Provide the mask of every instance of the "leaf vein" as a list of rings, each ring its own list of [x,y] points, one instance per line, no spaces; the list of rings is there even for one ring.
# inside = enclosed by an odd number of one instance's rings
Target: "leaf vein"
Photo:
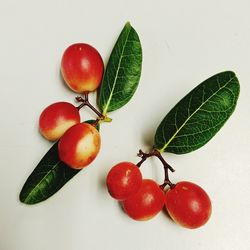
[[[191,116],[188,117],[179,128],[160,150],[160,151],[164,151],[168,146],[171,142],[181,130],[185,125],[202,107],[204,105],[213,97],[217,95],[220,90],[224,88],[234,79],[235,79],[235,76],[234,76],[229,80],[221,87],[210,96],[209,96],[207,100],[200,105],[191,115]]]

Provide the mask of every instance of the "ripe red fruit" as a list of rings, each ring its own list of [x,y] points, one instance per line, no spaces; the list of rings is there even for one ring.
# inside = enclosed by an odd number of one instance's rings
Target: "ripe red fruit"
[[[126,200],[123,201],[123,206],[126,213],[132,218],[136,220],[148,220],[152,218],[157,214],[160,212],[164,205],[164,197],[165,199],[164,193],[162,190],[155,181],[148,179],[144,179],[141,186],[140,190],[135,194],[130,197]]]
[[[137,193],[141,186],[142,182],[142,176],[140,171],[138,167],[134,164],[130,162],[122,162],[112,167],[107,176],[106,182],[107,186],[109,192],[112,197],[119,200],[123,200],[128,198],[132,195],[136,193]]]
[[[61,138],[58,144],[58,151],[60,160],[67,164],[69,166],[74,169],[81,169],[86,166],[90,164],[96,157],[100,149],[100,145],[101,141],[99,132],[95,127],[87,123],[80,123],[75,125],[65,132],[65,133]]]
[[[43,111],[40,116],[39,121],[39,128],[40,132],[43,136],[49,140],[54,141],[60,138],[65,132],[67,130],[74,125],[80,122],[80,117],[78,109],[73,105],[69,103],[65,102],[58,102],[53,104],[52,104],[43,110]]]
[[[61,65],[61,69],[62,75],[66,83],[74,92],[81,93],[86,92],[93,91],[98,88],[101,82],[104,68],[103,61],[98,51],[93,47],[87,44],[83,43],[76,43],[78,44],[73,44],[66,49],[62,57]]]
[[[185,227],[192,229],[197,228],[205,224],[208,220],[211,214],[212,208],[210,199],[206,192],[199,186],[190,182],[184,181],[176,184],[173,188],[168,190],[166,194],[165,201],[165,205],[168,212],[172,219],[177,223]]]

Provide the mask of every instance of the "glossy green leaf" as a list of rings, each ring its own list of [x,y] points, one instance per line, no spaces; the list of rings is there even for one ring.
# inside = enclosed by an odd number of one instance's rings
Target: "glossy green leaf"
[[[35,204],[45,200],[49,198],[65,185],[69,180],[77,174],[81,170],[76,170],[69,167],[59,159],[58,150],[58,142],[56,142],[44,156],[30,175],[26,181],[20,193],[19,197],[20,201],[26,204]],[[89,123],[93,123],[93,121],[85,121]],[[99,127],[96,128],[99,130]]]
[[[236,106],[237,100],[239,95],[240,87],[237,77],[233,72],[227,71],[215,75],[203,82],[195,88],[181,100],[177,104],[165,117],[157,129],[155,136],[155,148],[161,151],[170,152],[177,154],[182,154],[190,152],[199,148],[206,144],[221,128],[233,112]]]
[[[138,85],[141,73],[142,57],[142,50],[140,41],[138,35],[132,26],[128,22],[124,27],[111,53],[104,75],[103,80],[100,91],[98,101],[98,105],[104,116],[108,112],[116,110],[120,108],[126,104],[132,97],[136,90]]]

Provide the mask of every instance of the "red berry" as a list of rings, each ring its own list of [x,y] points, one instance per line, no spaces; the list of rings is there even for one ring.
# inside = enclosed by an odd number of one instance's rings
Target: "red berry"
[[[40,132],[43,136],[49,140],[54,141],[60,138],[65,132],[67,130],[74,125],[80,122],[80,116],[77,108],[73,105],[69,103],[65,102],[58,102],[53,104],[52,104],[43,110],[43,111],[40,116],[39,121],[39,128]]]
[[[69,166],[74,169],[81,169],[86,166],[90,164],[96,157],[100,149],[100,145],[101,141],[99,132],[95,127],[87,123],[80,123],[75,125],[65,132],[65,133],[61,138],[58,144],[58,151],[60,160],[67,164]]]
[[[98,51],[93,47],[87,44],[83,43],[76,43],[78,44],[73,44],[66,49],[62,57],[61,65],[61,69],[62,75],[66,83],[74,92],[81,93],[86,92],[93,91],[98,88],[101,82],[104,68],[103,61]]]
[[[165,201],[165,205],[168,212],[172,219],[177,223],[185,227],[192,229],[197,228],[205,224],[208,220],[211,214],[212,208],[210,199],[206,192],[199,186],[190,182],[184,181],[176,184],[173,188],[168,190],[166,194]]]
[[[135,164],[128,162],[122,162],[112,167],[107,176],[106,182],[107,186],[109,192],[112,197],[119,200],[123,200],[128,198],[132,195],[136,193],[140,189],[142,182],[142,177],[141,173],[139,169]]]
[[[126,213],[132,218],[136,220],[148,220],[152,218],[157,214],[160,212],[164,205],[164,197],[165,199],[164,193],[158,185],[157,183],[152,180],[148,179],[144,179],[141,186],[140,190],[135,194],[127,199],[123,201],[123,206]]]

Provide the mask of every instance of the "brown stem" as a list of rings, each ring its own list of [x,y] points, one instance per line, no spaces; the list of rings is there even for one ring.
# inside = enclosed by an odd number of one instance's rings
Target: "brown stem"
[[[176,171],[167,163],[158,150],[154,150],[155,152],[155,156],[162,162],[163,166],[170,170],[172,172]]]
[[[164,168],[164,172],[165,176],[164,179],[164,183],[161,185],[160,186],[161,189],[163,189],[168,185],[172,188],[176,185],[172,183],[169,178],[168,171],[169,169],[172,172],[176,171],[165,161],[165,160],[162,156],[160,152],[154,148],[151,152],[147,153],[145,153],[141,150],[139,150],[138,156],[142,158],[141,159],[136,165],[138,166],[138,169],[142,164],[143,162],[147,160],[147,158],[154,156],[158,158],[161,162]]]
[[[144,161],[146,161],[146,159],[154,155],[153,151],[149,153],[145,153],[140,149],[138,154],[137,155],[142,158],[142,159],[136,164],[138,168],[141,166]]]
[[[174,184],[169,180],[168,169],[168,168],[164,166],[164,171],[165,175],[163,184],[160,185],[160,188],[163,190],[168,184],[172,190],[173,187],[174,189],[175,184]]]
[[[81,104],[76,108],[79,110],[84,106],[88,106],[93,112],[97,114],[97,115],[100,119],[101,120],[105,119],[105,117],[90,103],[88,99],[88,92],[84,92],[83,94],[83,98],[80,96],[78,96],[75,98],[77,102],[81,102]]]
[[[90,125],[95,126],[93,127],[97,128],[97,126],[99,123],[100,119],[98,117],[93,124]]]

